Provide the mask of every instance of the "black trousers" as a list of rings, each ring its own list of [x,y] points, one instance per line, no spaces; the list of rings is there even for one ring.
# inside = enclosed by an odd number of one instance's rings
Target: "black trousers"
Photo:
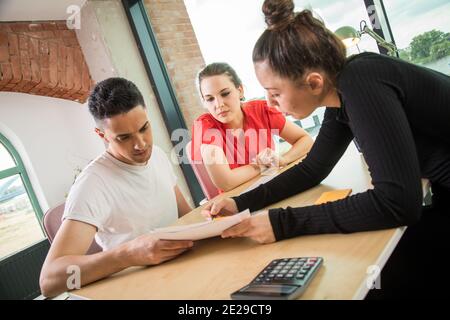
[[[381,289],[372,289],[365,299],[396,299],[400,298],[413,299],[428,299],[442,298],[450,295],[447,291],[450,287],[450,279],[449,272],[444,260],[448,260],[446,256],[450,253],[450,146],[445,142],[416,134],[415,141],[422,176],[430,180],[432,187],[432,204],[423,208],[421,219],[417,224],[408,227],[391,256],[382,270],[380,278]]]
[[[366,300],[393,299],[442,299],[449,296],[450,282],[449,269],[446,262],[450,253],[450,190],[436,183],[432,188],[433,194],[432,205],[423,208],[421,220],[416,224],[408,228],[380,274],[381,289],[370,290]]]
[[[449,200],[441,196],[450,190],[450,145],[442,141],[422,136],[416,136],[415,140],[418,158],[422,177],[429,179],[434,189],[433,191],[436,195],[435,201]]]

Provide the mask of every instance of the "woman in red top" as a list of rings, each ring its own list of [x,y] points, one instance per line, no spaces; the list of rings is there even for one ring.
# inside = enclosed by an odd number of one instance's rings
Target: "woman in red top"
[[[204,105],[208,111],[197,119],[193,126],[192,148],[191,152],[193,161],[203,161],[214,184],[220,189],[226,191],[230,190],[260,174],[262,168],[273,166],[284,166],[306,154],[311,148],[313,141],[306,131],[286,119],[283,114],[274,108],[268,107],[266,101],[262,100],[243,102],[244,92],[242,83],[234,70],[227,63],[212,63],[199,72],[198,79],[199,91]],[[273,135],[278,135],[292,145],[290,150],[281,156],[277,155],[274,150]]]

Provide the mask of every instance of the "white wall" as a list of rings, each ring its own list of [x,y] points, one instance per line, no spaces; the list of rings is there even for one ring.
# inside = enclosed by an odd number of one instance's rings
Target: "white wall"
[[[0,21],[43,21],[62,20],[66,20],[71,14],[67,12],[70,6],[77,6],[81,8],[86,1],[87,0],[41,0],[37,1],[33,0],[0,0]]]
[[[76,167],[83,167],[104,150],[103,144],[93,133],[94,123],[90,116],[87,107],[72,101],[25,94],[0,92],[0,130],[17,148],[25,162],[43,210],[62,202],[72,183]],[[86,1],[81,10],[81,28],[75,31],[93,79],[97,82],[111,76],[122,76],[134,82],[140,89],[146,102],[151,121],[154,143],[161,147],[169,157],[173,147],[166,127],[154,95],[134,38],[120,0],[105,0],[103,1]],[[172,165],[178,178],[178,184],[189,202],[194,205],[183,174],[179,165]],[[29,20],[34,20],[31,16]]]
[[[94,122],[89,114],[87,106],[74,102],[66,100],[19,93],[0,92],[0,132],[7,137],[16,148],[24,161],[26,167],[42,208],[44,210],[63,202],[66,194],[70,188],[77,167],[83,168],[88,162],[103,152],[104,148],[103,144],[94,132]]]

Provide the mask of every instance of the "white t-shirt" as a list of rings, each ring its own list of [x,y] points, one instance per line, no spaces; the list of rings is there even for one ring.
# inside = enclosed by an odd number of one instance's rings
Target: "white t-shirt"
[[[154,228],[167,226],[175,221],[178,217],[178,213],[175,193],[176,177],[167,157],[159,147],[153,146],[151,158],[145,166],[129,165],[118,160],[106,152],[89,164],[78,177],[71,189],[65,205],[64,219],[76,220],[90,224],[97,227],[96,242],[105,250],[109,249],[147,233]]]

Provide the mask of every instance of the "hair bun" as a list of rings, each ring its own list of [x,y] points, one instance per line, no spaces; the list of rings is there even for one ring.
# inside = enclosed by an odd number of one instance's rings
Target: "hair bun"
[[[267,25],[269,30],[279,30],[289,25],[289,23],[293,21],[295,17],[294,10],[295,6],[293,0],[265,0],[263,5],[262,10],[265,16],[265,21]]]
[[[315,26],[320,25],[324,26],[324,24],[323,19],[319,16],[315,17],[312,11],[308,9],[306,9],[296,14],[298,15],[295,17],[299,20],[304,24],[313,25]]]

